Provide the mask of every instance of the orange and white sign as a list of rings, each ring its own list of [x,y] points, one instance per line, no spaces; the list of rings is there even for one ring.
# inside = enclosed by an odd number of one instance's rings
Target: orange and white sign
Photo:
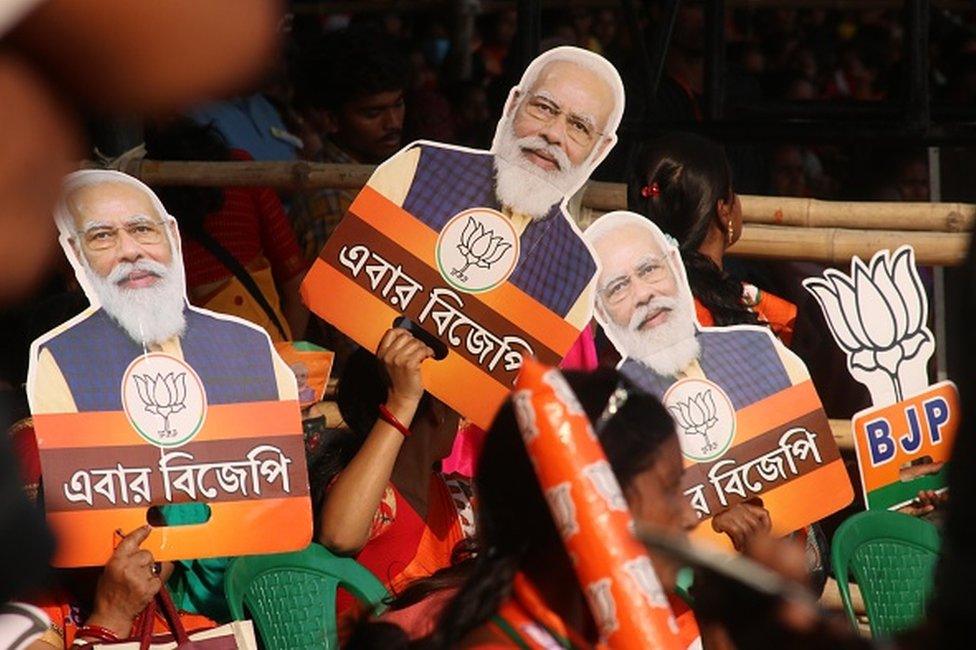
[[[518,424],[554,521],[574,565],[576,573],[604,643],[613,648],[679,649],[678,628],[665,593],[644,547],[636,541],[632,533],[634,522],[620,487],[586,415],[571,389],[557,369],[549,368],[530,358],[526,360],[512,395]]]
[[[584,234],[598,255],[601,266],[595,293],[595,315],[623,358],[619,370],[637,386],[659,398],[672,415],[684,459],[683,491],[701,520],[707,520],[741,502],[758,497],[769,512],[773,535],[787,535],[844,508],[853,498],[853,490],[822,405],[804,364],[764,326],[701,327],[697,322],[694,301],[679,251],[648,218],[624,211],[608,213],[596,220]],[[730,548],[730,539],[707,524],[698,526],[693,535]]]
[[[553,366],[566,354],[590,319],[592,282],[597,264],[566,209],[567,203],[613,146],[624,103],[623,86],[614,67],[602,57],[578,48],[562,47],[548,51],[531,63],[517,87],[512,89],[490,152],[429,142],[414,142],[378,167],[320,253],[302,284],[302,297],[311,310],[367,349],[375,350],[383,333],[405,317],[438,353],[437,359],[423,365],[425,389],[485,430],[512,386],[525,356],[534,356]],[[562,138],[544,137],[550,129],[563,129]]]
[[[278,355],[265,330],[245,320],[187,305],[179,234],[175,220],[146,185],[117,171],[86,170],[67,176],[57,216],[61,244],[91,304],[85,311],[32,342],[27,388],[40,457],[47,521],[58,542],[53,564],[59,567],[103,566],[114,550],[116,530],[126,534],[150,522],[154,527],[141,546],[161,561],[282,552],[304,548],[312,537],[311,509],[296,378]]]
[[[949,460],[961,417],[958,391],[954,383],[945,381],[934,385],[922,393],[892,405],[864,410],[855,415],[852,422],[855,445],[866,507],[890,509],[900,507],[914,500],[921,490],[938,490],[946,485],[946,464]]]
[[[853,256],[849,275],[837,269],[827,269],[822,277],[808,278],[802,283],[818,300],[835,341],[846,354],[849,372],[871,393],[873,405],[851,419],[866,508],[897,508],[915,499],[921,490],[939,490],[946,486],[947,463],[960,416],[957,389],[950,381],[929,386],[928,362],[935,350],[935,339],[928,325],[928,299],[916,267],[913,247],[905,245],[894,251],[880,250],[867,263]]]

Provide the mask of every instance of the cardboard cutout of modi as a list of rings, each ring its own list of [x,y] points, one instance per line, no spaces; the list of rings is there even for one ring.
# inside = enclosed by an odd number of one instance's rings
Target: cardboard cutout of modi
[[[32,343],[27,388],[41,459],[47,519],[59,542],[54,564],[63,567],[103,565],[112,554],[116,529],[128,533],[157,515],[166,525],[156,525],[143,545],[158,560],[178,560],[295,550],[306,546],[311,536],[311,513],[295,376],[276,353],[266,333],[248,321],[188,306],[177,223],[147,186],[117,171],[79,171],[66,177],[56,214],[62,245],[91,304],[85,311]]]
[[[602,57],[578,48],[560,47],[542,54],[529,65],[518,86],[511,90],[490,152],[424,141],[412,143],[378,167],[324,248],[301,286],[305,302],[314,312],[371,351],[384,333],[401,316],[440,344],[439,361],[423,364],[424,382],[430,392],[480,426],[487,427],[512,386],[526,353],[554,366],[570,348],[591,316],[591,289],[597,263],[568,214],[566,204],[612,147],[624,106],[624,91],[618,72]]]
[[[702,327],[697,323],[693,299],[678,248],[653,223],[635,212],[611,212],[597,219],[583,234],[596,252],[601,267],[595,293],[595,315],[623,358],[619,370],[638,386],[658,397],[673,415],[685,463],[682,489],[702,521],[744,500],[759,496],[771,515],[773,535],[786,535],[845,507],[853,498],[853,490],[820,401],[804,364],[763,326]],[[729,539],[703,524],[694,534],[730,548]]]

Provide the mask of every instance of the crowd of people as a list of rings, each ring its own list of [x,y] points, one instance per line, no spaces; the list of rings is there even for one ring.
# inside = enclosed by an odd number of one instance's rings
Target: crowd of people
[[[227,367],[200,370],[212,404],[249,389],[248,400],[295,399],[282,361],[252,331],[185,309],[182,290],[192,305],[239,317],[261,328],[277,346],[307,340],[335,351],[335,386],[323,403],[303,411],[315,543],[368,569],[389,592],[385,613],[376,617],[344,592],[336,600],[345,645],[366,648],[598,647],[601,634],[526,451],[513,402],[507,401],[484,432],[426,390],[422,370],[437,354],[432,343],[407,324],[388,328],[374,351],[358,346],[305,307],[298,287],[357,194],[352,190],[275,191],[266,187],[147,187],[113,170],[67,182],[52,210],[68,237],[66,251],[100,298],[99,317],[118,331],[101,341],[98,367],[123,371],[133,342],[183,358],[200,345],[226,348]],[[724,146],[690,132],[703,117],[704,9],[692,3],[678,13],[661,88],[652,102],[640,99],[641,67],[635,32],[617,8],[546,11],[543,49],[569,44],[600,54],[617,66],[629,95],[622,121],[658,119],[669,132],[646,137],[620,132],[620,144],[593,177],[625,183],[629,215],[615,230],[597,223],[583,235],[601,262],[594,317],[563,364],[566,380],[592,424],[635,520],[683,539],[700,524],[680,486],[684,463],[672,416],[627,365],[639,361],[668,377],[707,360],[712,342],[690,349],[633,334],[632,323],[652,320],[650,304],[677,311],[684,298],[672,266],[647,262],[667,257],[646,226],[649,221],[675,242],[700,326],[764,326],[805,360],[830,417],[845,418],[869,403],[867,393],[850,378],[813,301],[805,298],[799,280],[819,271],[811,265],[746,263],[725,258],[743,231],[740,192],[802,197],[929,201],[929,161],[922,151],[863,150],[835,145]],[[140,139],[120,159],[382,163],[416,139],[488,150],[519,69],[514,11],[480,15],[469,52],[460,54],[441,15],[320,15],[303,12],[298,1],[293,20],[279,24],[287,46],[258,91],[147,120]],[[905,43],[898,11],[736,10],[728,13],[728,113],[773,101],[900,101],[904,96]],[[40,606],[52,623],[30,650],[76,647],[131,639],[147,605],[168,588],[187,630],[211,627],[231,620],[222,589],[229,557],[159,563],[142,545],[152,529],[123,530],[105,567],[62,570],[5,594]],[[679,584],[679,565],[665,554],[650,555],[675,617],[682,648],[869,647],[869,642],[807,604],[759,600],[718,579],[698,575],[691,597]],[[25,386],[30,343],[88,306],[67,264],[59,265],[30,299],[5,311],[4,414],[18,462],[19,487],[38,508],[43,505],[43,480]],[[921,493],[912,514],[948,516],[936,598],[929,618],[897,647],[949,646],[971,618],[964,599],[976,561],[971,557],[972,433],[964,424],[952,468],[950,493]],[[739,550],[819,595],[828,577],[829,536],[837,522],[817,522],[784,538],[772,538],[770,513],[758,497],[728,508],[705,523]],[[51,390],[32,401],[33,414],[116,409],[118,383],[88,381],[91,360],[63,352],[71,327],[46,342],[38,368]],[[950,106],[967,106],[976,88],[968,63],[976,52],[969,24],[938,13],[932,71],[934,100]],[[589,150],[560,146],[571,170],[597,158],[608,124],[619,119],[608,103],[597,124],[579,126]],[[163,508],[157,526],[206,520],[189,506]],[[976,396],[973,376],[957,377],[964,406]],[[639,19],[646,29],[660,19],[662,8],[652,4]],[[976,279],[968,276],[967,319],[976,305]],[[25,525],[43,555],[51,540]],[[267,364],[271,383],[248,379]],[[123,316],[130,309],[142,310],[132,323]],[[669,325],[656,336],[681,336]]]
[[[521,63],[515,42],[516,13],[509,10],[478,15],[468,53],[457,52],[448,19],[435,13],[316,15],[296,2],[294,17],[278,26],[285,43],[276,65],[257,92],[218,103],[196,106],[180,119],[148,123],[131,147],[143,142],[146,158],[164,160],[306,160],[318,162],[378,164],[410,142],[423,139],[482,149],[490,147],[494,124]],[[165,188],[160,193],[180,219],[187,242],[184,252],[193,303],[260,321],[276,339],[308,339],[338,350],[340,367],[347,351],[340,336],[308,315],[297,295],[298,282],[355,197],[355,190],[329,188],[277,194],[265,189]],[[864,101],[890,106],[904,95],[905,40],[900,11],[757,10],[734,9],[727,13],[726,114],[734,119],[770,102],[830,103]],[[639,90],[645,83],[634,26],[625,23],[620,8],[545,10],[542,46],[576,45],[604,55],[619,69],[629,91],[619,143],[592,176],[598,180],[630,181],[629,208],[646,213],[648,198],[635,194],[642,184],[630,177],[655,161],[647,160],[647,135],[634,125],[647,121],[690,130],[703,119],[704,9],[693,3],[680,6],[655,106],[647,106]],[[925,150],[836,144],[748,145],[737,140],[728,147],[730,184],[740,193],[830,199],[928,201],[929,163]],[[801,323],[794,346],[823,384],[844,383],[843,374],[815,332],[822,330],[798,281],[817,270],[807,265],[731,261],[731,274],[800,306]],[[964,17],[938,13],[933,16],[933,100],[936,105],[965,105],[969,80],[964,62],[973,42]],[[24,377],[23,355],[16,354],[41,330],[45,311],[70,300],[70,278],[49,266],[43,289],[1,317],[12,337],[4,377],[13,386]],[[846,417],[865,404],[865,396],[847,386],[823,395],[833,416]],[[943,169],[943,199],[968,200],[968,185]],[[641,34],[653,34],[664,9],[651,4],[640,17]]]

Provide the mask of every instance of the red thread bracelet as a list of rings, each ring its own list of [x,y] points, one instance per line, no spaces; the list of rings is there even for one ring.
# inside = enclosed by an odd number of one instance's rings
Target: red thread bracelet
[[[405,438],[411,435],[410,429],[401,422],[399,420],[384,404],[379,404],[379,415],[382,420],[400,432]]]
[[[106,642],[115,642],[120,641],[118,635],[111,630],[105,627],[96,625],[84,625],[76,631],[75,638],[84,638],[82,637],[94,638]]]

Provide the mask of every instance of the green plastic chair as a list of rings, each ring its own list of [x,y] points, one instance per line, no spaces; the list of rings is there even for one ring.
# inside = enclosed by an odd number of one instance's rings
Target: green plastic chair
[[[268,650],[329,649],[339,647],[336,614],[336,590],[341,586],[363,603],[377,611],[388,594],[386,589],[370,572],[352,559],[335,556],[323,546],[314,543],[299,552],[270,555],[239,557],[232,562],[225,576],[225,593],[233,620],[251,618],[264,648]]]
[[[845,611],[853,626],[857,629],[857,622],[852,606],[847,576],[852,575],[861,592],[865,604],[872,636],[885,637],[912,626],[924,616],[924,609],[932,588],[932,576],[940,545],[939,530],[929,522],[900,513],[881,510],[858,513],[845,521],[838,529],[833,537],[831,558]]]

